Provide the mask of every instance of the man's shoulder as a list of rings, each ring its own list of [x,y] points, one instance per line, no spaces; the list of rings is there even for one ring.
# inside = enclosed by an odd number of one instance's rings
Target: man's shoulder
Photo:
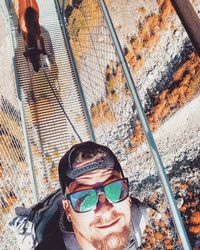
[[[148,207],[147,207],[140,201],[136,198],[135,197],[131,197],[132,204],[131,206],[131,210],[132,222],[134,226],[135,229],[141,229],[139,230],[143,231],[147,224],[149,219],[148,212]]]
[[[148,208],[141,202],[136,198],[135,197],[131,197],[132,204],[131,207],[131,220],[133,228],[133,230],[132,237],[135,243],[134,248],[135,246],[135,249],[141,245],[144,232],[149,220],[148,212]]]
[[[56,249],[62,250],[66,250],[66,248],[63,240],[62,233],[59,228],[59,226],[56,226],[54,232],[47,236],[39,243],[35,249],[36,250],[58,250]]]
[[[134,209],[140,213],[145,216],[147,216],[148,212],[148,210],[149,208],[143,203],[138,199],[134,197],[131,197],[131,201],[132,203],[131,207],[132,211]]]

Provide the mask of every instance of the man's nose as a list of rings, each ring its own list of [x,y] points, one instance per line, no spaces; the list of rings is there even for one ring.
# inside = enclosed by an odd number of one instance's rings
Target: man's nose
[[[114,205],[110,202],[109,201],[104,193],[101,193],[98,195],[98,199],[95,211],[96,211],[96,212],[105,208],[108,209],[108,208],[112,208],[113,206]]]

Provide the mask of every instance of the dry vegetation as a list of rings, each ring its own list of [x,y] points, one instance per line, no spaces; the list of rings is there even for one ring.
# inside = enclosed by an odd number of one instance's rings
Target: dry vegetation
[[[70,43],[73,49],[73,53],[78,63],[80,56],[84,53],[86,53],[89,48],[88,46],[89,38],[89,34],[92,30],[97,24],[102,14],[99,8],[98,2],[96,1],[97,2],[93,1],[92,5],[90,0],[84,0],[83,3],[76,8],[74,7],[72,12],[68,20],[68,30],[70,37]],[[91,9],[91,5],[92,7],[92,12]]]
[[[115,121],[115,115],[110,109],[109,104],[110,102],[115,103],[119,102],[120,97],[118,92],[122,90],[125,94],[127,93],[127,89],[124,84],[125,83],[125,79],[124,74],[123,74],[121,65],[117,63],[112,62],[112,67],[111,65],[107,65],[106,72],[105,71],[106,83],[106,99],[105,101],[103,100],[95,105],[91,105],[91,113],[93,125],[94,128],[97,128],[102,122],[107,123],[105,122],[114,123]]]
[[[158,1],[159,9],[159,13],[157,14],[153,14],[150,16],[146,16],[144,22],[139,24],[139,28],[138,35],[133,37],[129,37],[128,36],[127,41],[129,45],[128,48],[124,48],[125,52],[126,59],[130,66],[133,71],[133,72],[137,72],[138,70],[144,66],[144,58],[141,52],[144,48],[151,49],[160,41],[160,32],[169,28],[170,24],[169,19],[173,12],[174,14],[174,10],[170,2],[170,0],[166,0],[164,1]],[[175,29],[175,23],[173,23],[173,29]]]
[[[23,146],[22,132],[19,126],[19,123],[10,117],[9,115],[2,111],[0,111],[0,139],[1,137],[0,144],[1,150],[4,154],[2,156],[1,160],[5,159],[7,160],[12,158],[16,163],[19,163],[20,170],[25,170],[23,169],[23,165],[25,158],[25,157],[23,153]],[[3,168],[3,164],[0,169],[1,169],[1,173],[2,177],[3,175],[5,176],[7,172],[7,169]]]
[[[2,213],[4,216],[10,212],[14,207],[14,206],[18,201],[18,199],[14,192],[11,189],[10,191],[10,187],[5,187],[2,189],[3,195],[1,198],[1,201],[0,214]]]
[[[147,203],[148,205],[153,206],[159,203],[159,207],[157,208],[158,212],[162,214],[161,220],[158,215],[155,211],[150,209],[151,222],[149,226],[146,227],[145,234],[144,242],[141,249],[145,250],[150,249],[180,249],[180,241],[177,237],[173,231],[172,220],[171,215],[168,211],[166,201],[161,198],[159,194],[153,194],[148,198]],[[174,191],[175,197],[181,201],[179,208],[181,214],[186,226],[186,230],[190,233],[189,234],[190,241],[194,250],[200,249],[194,246],[199,244],[197,243],[198,237],[200,233],[200,209],[199,190],[198,185],[194,183],[184,183],[178,183],[174,185]]]
[[[200,86],[200,58],[193,52],[186,61],[173,75],[173,83],[171,89],[164,89],[158,97],[155,105],[151,108],[150,113],[147,117],[148,122],[151,129],[155,131],[166,117],[170,115],[173,111],[182,106],[189,101],[196,95],[199,90]],[[144,135],[142,132],[142,127],[138,120],[134,129],[134,134],[130,139],[132,146],[136,149],[137,145],[141,144],[144,139]]]
[[[108,122],[113,123],[115,122],[115,117],[114,113],[110,110],[109,105],[106,101],[102,101],[97,104],[98,105],[93,105],[91,108],[91,112],[93,124],[94,129],[95,128],[99,126],[99,124],[103,122],[104,123]]]
[[[58,181],[58,170],[56,165],[54,166],[52,166],[51,171],[51,181],[54,182]]]
[[[59,152],[57,151],[59,150],[54,150],[52,154],[50,155],[48,152],[45,156],[45,159],[44,159],[47,163],[51,165],[50,174],[50,181],[47,176],[44,176],[43,180],[44,184],[47,183],[45,184],[52,183],[56,183],[58,180],[58,170],[57,165],[54,164],[54,160],[53,159],[54,157],[59,158],[61,157]],[[53,191],[52,189],[51,191]]]

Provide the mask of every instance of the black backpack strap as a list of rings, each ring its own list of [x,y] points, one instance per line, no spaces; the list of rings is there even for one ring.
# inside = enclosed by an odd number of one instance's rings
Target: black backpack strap
[[[32,222],[33,222],[33,220],[35,216],[35,215],[39,210],[44,208],[45,207],[49,206],[49,202],[50,203],[52,204],[56,197],[62,194],[61,189],[59,189],[55,191],[46,197],[38,203],[32,206],[31,209],[31,210],[28,216],[28,220]],[[54,199],[51,198],[55,197],[54,198]]]
[[[58,189],[46,197],[41,201],[39,203],[32,207],[32,210],[30,214],[29,219],[33,224],[34,226],[36,239],[38,243],[41,242],[45,235],[47,235],[52,231],[52,227],[54,228],[55,224],[59,224],[59,219],[61,215],[62,203],[62,193],[61,189]]]

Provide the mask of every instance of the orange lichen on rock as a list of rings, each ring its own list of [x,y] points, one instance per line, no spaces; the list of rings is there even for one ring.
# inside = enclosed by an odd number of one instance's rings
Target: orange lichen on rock
[[[150,16],[146,16],[144,21],[139,25],[138,35],[131,38],[127,37],[129,46],[123,50],[127,61],[130,67],[134,73],[143,67],[145,63],[144,58],[142,54],[142,49],[145,48],[149,49],[153,48],[153,46],[159,42],[160,38],[159,30],[162,22],[166,22],[169,17],[173,12],[173,8],[169,0],[160,1],[162,0],[158,1],[159,10],[158,14],[151,14]],[[115,75],[113,75],[114,66],[113,65],[113,61],[110,63],[112,64],[107,66],[105,74],[106,80],[106,84],[107,98],[111,101],[116,102],[118,101],[118,97],[116,93],[115,88],[114,91],[114,95],[110,94],[116,86],[121,84],[120,83],[124,84],[124,78],[120,77],[118,73],[118,67],[115,71]],[[169,99],[172,104],[176,103],[178,96],[173,94]],[[170,111],[169,108],[163,109],[163,117]],[[126,94],[130,96],[130,91],[125,91]],[[150,124],[155,130],[157,126]],[[144,11],[144,8],[140,8],[139,11]],[[160,107],[155,108],[160,110]],[[181,100],[183,101],[183,95]]]
[[[132,69],[134,69],[136,64],[136,57],[133,53],[129,52],[126,54],[126,59],[129,64],[130,65]]]
[[[144,58],[140,56],[137,56],[136,58],[136,62],[134,67],[134,71],[137,71],[144,66]]]
[[[13,208],[13,206],[18,200],[16,196],[9,196],[8,199],[9,203]]]
[[[165,242],[165,244],[166,250],[172,250],[174,248],[172,243],[168,240],[169,241]]]
[[[177,25],[176,21],[172,21],[171,24],[171,30],[175,32],[177,29]]]
[[[155,33],[158,29],[159,25],[159,21],[160,17],[158,14],[154,14],[150,16],[149,16],[147,20],[149,26],[150,32]]]
[[[173,81],[181,81],[185,75],[186,72],[189,71],[189,74],[193,76],[199,71],[200,65],[199,66],[200,61],[199,57],[194,53],[192,53],[189,57],[189,59],[176,71],[173,75]]]
[[[49,180],[47,176],[44,176],[43,178],[43,182],[44,184],[48,184],[49,182]]]
[[[107,71],[106,74],[106,79],[107,79],[106,83],[105,87],[106,85],[106,90],[107,94],[111,93],[114,90],[123,85],[124,85],[125,79],[124,81],[124,77],[121,70],[117,68],[116,71],[115,71],[110,74]]]
[[[46,159],[47,163],[51,163],[52,161],[52,157],[48,154],[45,155],[45,161]]]
[[[174,14],[174,9],[172,5],[170,0],[165,0],[164,2],[163,0],[161,4],[161,0],[159,4],[160,12],[160,19],[159,26],[161,30],[167,30],[169,27],[169,19],[172,14],[173,12]]]
[[[179,186],[180,189],[187,189],[188,188],[188,184],[186,183],[181,183]]]
[[[156,239],[161,240],[165,237],[159,232],[157,232],[154,234]]]
[[[145,20],[140,26],[138,34],[140,39],[143,41],[149,40],[148,39],[150,35],[150,29],[148,21],[148,18],[145,19]]]
[[[200,225],[196,225],[194,226],[190,226],[189,228],[189,232],[193,233],[194,234],[199,234],[200,232]]]
[[[135,147],[134,148],[142,143],[144,139],[144,136],[141,123],[137,122],[137,124],[134,129],[134,136],[131,137],[130,140],[131,145]]]
[[[191,223],[196,224],[200,224],[200,212],[198,211],[197,211],[193,213],[190,219]]]
[[[180,243],[176,238],[176,241],[174,243],[173,240],[169,240],[171,237],[171,230],[169,229],[169,225],[166,219],[164,222],[162,219],[155,218],[157,217],[155,215],[151,221],[150,225],[149,225],[145,228],[144,237],[144,243],[143,243],[141,248],[142,250],[147,249],[162,249],[159,247],[163,247],[163,249],[173,249],[175,243],[177,247],[178,245],[179,247]]]
[[[40,148],[36,145],[35,144],[31,144],[31,148],[32,152],[35,157],[41,157],[42,155]]]

